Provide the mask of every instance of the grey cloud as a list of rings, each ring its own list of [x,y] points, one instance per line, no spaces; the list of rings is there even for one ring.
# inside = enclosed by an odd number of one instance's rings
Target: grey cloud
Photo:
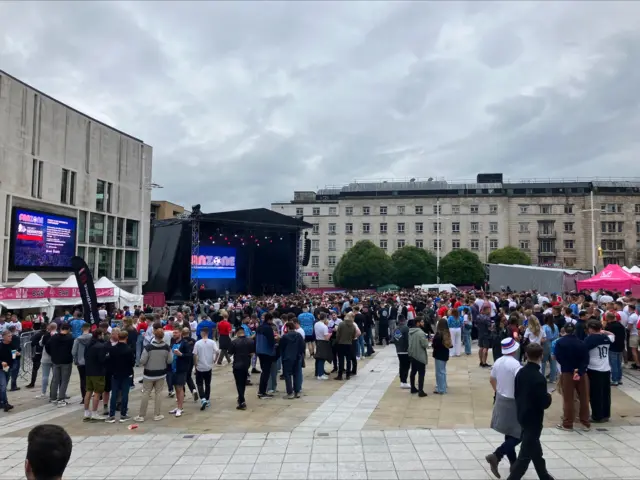
[[[514,63],[524,51],[524,44],[521,38],[510,28],[499,28],[484,35],[478,46],[478,55],[481,62],[491,68],[500,68],[508,66]]]

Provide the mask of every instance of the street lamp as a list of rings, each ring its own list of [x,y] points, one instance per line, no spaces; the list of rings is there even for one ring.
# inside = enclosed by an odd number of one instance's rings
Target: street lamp
[[[594,213],[596,211],[594,207],[594,201],[593,186],[590,193],[590,209],[585,209],[581,211],[586,212],[591,212],[591,238],[592,260],[592,272],[595,276],[597,266],[596,259],[597,258],[596,254],[595,229],[596,227]]]
[[[449,220],[451,217],[441,217],[440,212],[440,202],[437,198],[436,209],[436,218],[435,216],[437,226],[436,231],[436,258],[437,262],[436,266],[437,270],[437,284],[440,284],[439,270],[441,251],[440,237],[441,229],[441,220]],[[426,217],[430,220],[435,217]]]

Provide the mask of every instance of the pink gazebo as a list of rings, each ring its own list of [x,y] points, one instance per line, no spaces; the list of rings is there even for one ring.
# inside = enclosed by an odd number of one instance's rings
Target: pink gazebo
[[[586,280],[577,281],[577,290],[597,290],[602,289],[606,290],[623,292],[625,290],[631,290],[634,295],[640,294],[640,278],[626,271],[618,265],[610,264],[601,271],[592,277]]]

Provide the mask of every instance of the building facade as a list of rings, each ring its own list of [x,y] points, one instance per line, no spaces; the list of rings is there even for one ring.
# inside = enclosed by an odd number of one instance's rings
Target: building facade
[[[303,272],[305,284],[311,287],[333,287],[333,270],[342,255],[358,240],[368,239],[391,254],[400,247],[411,245],[440,253],[441,257],[454,249],[466,248],[476,253],[484,263],[492,251],[510,245],[528,253],[534,265],[591,269],[594,265],[592,252],[596,251],[596,266],[611,263],[630,265],[639,263],[638,252],[640,236],[640,181],[552,181],[507,182],[497,173],[490,183],[481,181],[487,175],[479,175],[478,183],[460,183],[437,180],[399,182],[353,183],[343,187],[333,187],[314,192],[295,192],[293,201],[272,203],[272,209],[284,214],[301,217],[314,226],[309,235],[311,241],[311,260]]]
[[[96,277],[106,276],[125,289],[135,290],[147,280],[150,197],[149,184],[152,170],[152,148],[141,140],[110,127],[71,108],[0,70],[0,163],[2,174],[0,186],[0,222],[3,226],[0,254],[2,285],[12,285],[23,279],[27,272],[12,270],[10,259],[11,217],[14,207],[77,218],[76,253],[84,258]],[[38,272],[44,279],[53,283],[68,276],[69,272]]]
[[[164,200],[158,201],[152,201],[150,209],[151,218],[154,220],[164,220],[169,219],[176,218],[185,213],[185,209],[181,206]]]

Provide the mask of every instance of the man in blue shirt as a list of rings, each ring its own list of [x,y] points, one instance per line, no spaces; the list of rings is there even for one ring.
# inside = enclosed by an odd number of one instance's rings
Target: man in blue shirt
[[[79,338],[82,334],[82,328],[85,322],[81,316],[79,312],[74,312],[74,318],[70,322],[71,331],[73,339]]]
[[[298,316],[298,321],[301,327],[304,331],[305,338],[305,342],[308,346],[310,356],[313,357],[315,353],[315,345],[314,328],[315,318],[313,314],[309,312],[309,308],[305,305],[303,308],[303,312]]]
[[[208,328],[209,332],[208,338],[215,339],[216,323],[212,322],[206,314],[201,315],[201,321],[197,324],[196,333],[197,339],[200,340],[201,338],[201,332],[202,328]]]

